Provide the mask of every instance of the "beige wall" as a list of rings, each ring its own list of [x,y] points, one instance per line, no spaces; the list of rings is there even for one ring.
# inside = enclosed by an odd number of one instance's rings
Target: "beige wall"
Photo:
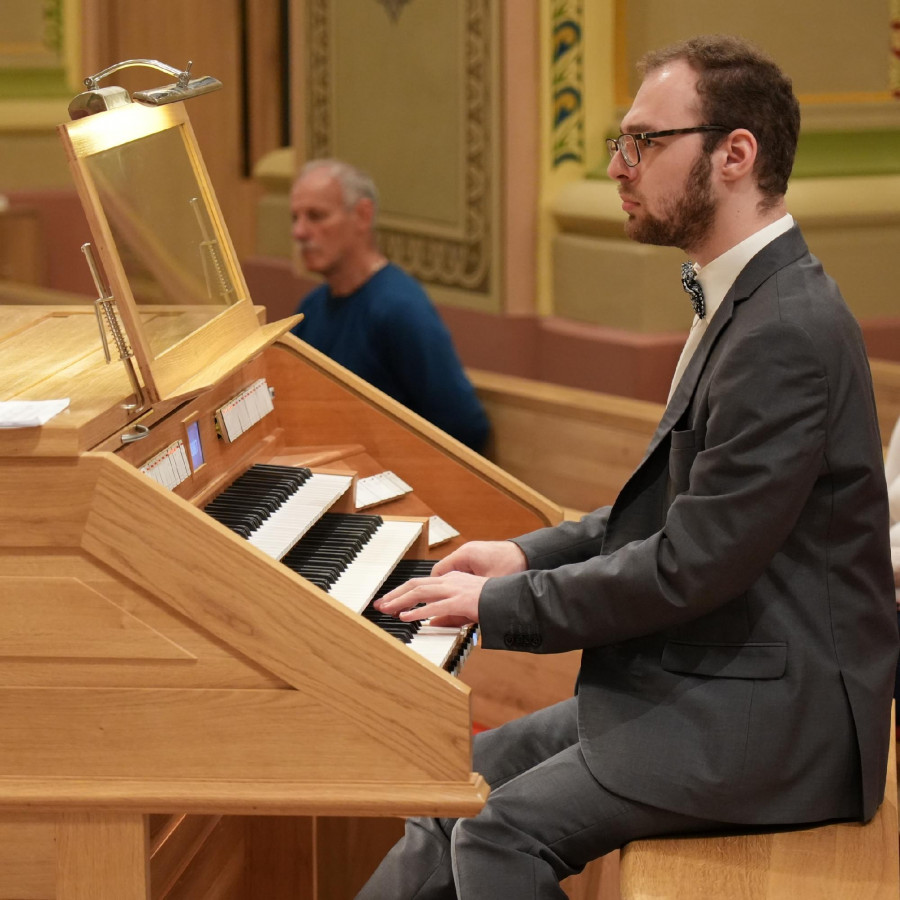
[[[890,97],[889,17],[887,3],[800,0],[787,6],[772,0],[738,6],[695,0],[672,4],[663,0],[560,0],[554,3],[499,0],[409,0],[393,21],[382,3],[353,0],[293,0],[306,32],[297,36],[306,62],[295,146],[301,156],[331,154],[348,157],[372,171],[384,191],[383,247],[426,282],[437,302],[490,313],[547,316],[645,333],[683,329],[688,323],[672,308],[667,271],[676,252],[633,247],[621,236],[621,211],[598,199],[584,175],[605,165],[605,136],[614,130],[635,86],[634,61],[644,50],[702,31],[741,32],[769,50],[794,77],[803,103],[805,127],[821,130],[900,128],[900,103]],[[847,278],[860,315],[891,313],[888,281],[859,282],[860,274],[891,263],[893,185],[884,183],[880,240],[868,244],[867,266],[843,265],[841,245],[856,253],[864,234],[851,206],[818,210],[814,189],[804,188],[804,216],[822,252]],[[560,206],[581,190],[583,211],[578,223],[565,222]],[[603,281],[631,287],[629,308],[622,308],[618,291],[600,296],[596,286]],[[450,271],[464,248],[482,279]],[[489,23],[497,39],[472,41],[466,31]],[[479,99],[473,108],[464,99],[474,90]],[[278,229],[283,229],[287,211],[281,208]]]
[[[502,238],[502,161],[501,30],[500,4],[488,0],[411,0],[393,17],[385,4],[367,0],[294,0],[291,7],[298,31],[294,55],[303,69],[303,95],[295,106],[295,149],[298,161],[327,155],[347,159],[372,174],[381,192],[380,242],[385,252],[431,286],[437,300],[499,312],[504,283],[503,260],[499,249]]]
[[[10,23],[31,27],[32,41],[54,41],[59,64],[69,79],[52,97],[41,94],[26,70],[4,80],[14,62],[0,53],[0,88],[12,97],[0,93],[0,192],[72,185],[55,127],[68,119],[67,104],[83,88],[82,79],[123,60],[149,58],[180,68],[193,60],[192,76],[211,74],[223,81],[223,90],[190,101],[189,113],[233,238],[243,256],[255,250],[255,214],[258,188],[249,175],[247,164],[277,145],[279,100],[282,89],[277,64],[280,25],[275,2],[248,3],[242,17],[240,4],[208,0],[156,0],[147,4],[124,0],[47,0],[41,4],[27,0],[29,14],[22,18],[19,4],[0,3],[0,47],[5,47]],[[121,70],[103,81],[101,86],[120,85],[130,90],[160,86],[172,81],[172,77],[149,68]],[[64,30],[57,41],[49,27],[35,34],[33,8],[40,7],[50,19],[60,10]],[[242,45],[250,47],[246,66],[242,60]]]
[[[638,82],[634,70],[635,59],[645,50],[657,48],[700,32],[740,34],[764,47],[791,74],[796,92],[808,98],[845,95],[883,95],[887,90],[889,5],[885,0],[823,0],[795,2],[780,0],[756,0],[752,3],[723,3],[719,0],[641,0],[625,3],[629,92],[633,94]]]
[[[51,107],[48,118],[52,117],[53,126],[43,122],[30,125],[24,117],[14,117],[3,122],[0,108],[0,193],[18,189],[37,187],[44,188],[69,188],[72,183],[62,148],[55,131],[55,124],[66,119],[65,103]]]
[[[623,0],[560,0],[553,2],[494,0],[497,44],[481,44],[500,56],[499,63],[477,69],[480,80],[499,77],[501,115],[480,120],[481,131],[458,122],[460,141],[490,140],[499,159],[499,205],[488,207],[487,227],[500,230],[500,293],[450,290],[423,267],[416,272],[442,307],[466,362],[474,366],[653,399],[663,399],[691,315],[676,280],[681,256],[677,250],[638,246],[623,239],[621,210],[612,183],[585,177],[606,164],[605,136],[614,131],[628,99],[628,77],[633,58],[647,48],[639,41],[663,39],[651,5]],[[849,301],[859,315],[883,317],[898,313],[895,293],[900,200],[894,178],[810,180],[793,188],[790,198],[815,250],[842,281]],[[335,0],[293,0],[299,31],[294,41],[310,62],[297,77],[295,104],[297,149],[309,156],[309,146],[339,149],[341,136],[334,134],[342,103],[358,109],[357,91],[371,97],[373,88],[356,78],[329,81],[309,72],[333,73],[327,61],[341,51],[332,32],[347,8]],[[888,96],[889,63],[886,51],[880,61],[881,82],[831,80],[819,91],[811,80],[803,100],[805,125],[822,130],[894,128],[900,106]],[[453,78],[453,53],[436,53],[434,63],[421,51],[433,37],[419,16],[429,10],[429,0],[409,0],[392,24],[377,0],[371,0],[365,18],[383,16],[372,33],[388,33],[392,44],[407,41],[407,78],[428,83],[433,74],[415,75],[417,65],[443,65]],[[258,169],[269,187],[261,211],[271,227],[262,229],[263,247],[288,256],[286,196],[294,160],[270,158]],[[370,128],[355,137],[359,150],[388,171],[375,177],[389,186],[408,176],[408,166],[424,168],[448,157],[435,149],[435,159],[395,164],[389,155],[364,143],[397,142],[396,134],[380,135]],[[704,32],[738,27],[717,8],[688,2],[669,23]],[[871,57],[874,46],[888,46],[887,11],[881,24],[861,26],[862,56]],[[830,66],[818,42],[792,42],[791,51],[808,65]],[[404,224],[409,241],[427,240],[428,229],[410,203]],[[436,211],[448,209],[461,182],[450,177],[437,187]],[[383,105],[405,104],[408,94],[398,86],[379,96]],[[772,11],[746,5],[759,32]],[[442,14],[458,10],[484,12],[484,5],[456,0]],[[832,43],[846,19],[817,23],[814,34],[833,23]],[[813,18],[823,11],[809,0],[797,4]],[[442,128],[433,117],[425,117],[423,127]],[[403,206],[391,200],[389,187],[387,207],[393,211]],[[856,79],[857,71],[851,63],[843,71]],[[324,138],[310,139],[310,131],[323,130]]]
[[[662,0],[616,0],[614,37],[603,28],[584,31],[585,54],[614,57],[615,112],[606,125],[612,132],[638,84],[633,63],[645,51],[698,33],[735,32],[755,41],[774,56],[793,79],[801,101],[804,133],[837,131],[847,133],[836,166],[854,167],[856,153],[865,153],[853,139],[853,133],[900,129],[900,100],[891,96],[890,5],[880,0],[848,4],[840,0],[784,3],[780,0],[761,0],[752,4],[723,4],[705,0],[683,0],[676,5]],[[612,183],[602,180],[573,180],[553,191],[548,201],[555,217],[541,229],[540,240],[552,259],[552,293],[548,309],[561,318],[647,333],[688,328],[690,310],[677,308],[677,250],[633,247],[621,234],[621,217]],[[896,284],[900,283],[900,184],[895,174],[793,180],[787,204],[805,231],[810,246],[838,280],[854,312],[861,318],[900,316]],[[608,155],[597,132],[584,150],[588,168],[603,170]],[[619,306],[623,293],[628,295],[628,309]],[[601,282],[612,287],[608,293],[596,289]],[[589,84],[586,102],[590,105],[593,86]]]
[[[68,118],[66,108],[69,98],[80,90],[80,28],[70,27],[59,31],[56,21],[77,23],[80,11],[79,0],[49,0],[43,4],[27,0],[6,0],[0,7],[0,191],[37,186],[53,188],[65,187],[71,184],[62,149],[55,132],[56,124]]]
[[[126,0],[62,0],[80,6],[81,74],[130,56],[155,56],[175,64],[193,56],[196,72],[220,76],[225,90],[191,102],[190,114],[240,256],[292,257],[286,194],[299,161],[314,155],[343,155],[372,171],[383,192],[382,243],[388,254],[419,276],[442,309],[479,314],[481,343],[504,340],[504,359],[520,358],[519,374],[555,369],[547,356],[560,350],[555,342],[542,343],[547,328],[570,337],[583,325],[582,346],[589,349],[597,334],[648,337],[635,345],[648,355],[654,334],[681,334],[688,321],[671,274],[678,252],[636,247],[624,240],[612,185],[585,177],[605,165],[604,137],[616,127],[634,84],[633,61],[644,49],[693,32],[740,31],[761,42],[793,73],[803,103],[804,129],[847,132],[846,158],[853,158],[853,131],[900,130],[900,102],[892,97],[888,0],[799,0],[735,5],[691,0],[406,0],[392,19],[387,0],[290,0],[293,147],[276,152],[279,91],[275,49],[281,38],[274,2],[248,4],[249,24],[219,0],[160,0],[147,7]],[[890,173],[860,181],[849,178],[796,182],[789,196],[814,248],[839,278],[858,316],[900,317],[894,286],[900,282],[900,196]],[[27,99],[15,106],[0,100],[0,191],[14,187],[56,187],[69,182],[53,128],[63,109]],[[249,27],[250,104],[243,105],[240,48]],[[603,390],[612,374],[598,366],[587,385]],[[244,170],[248,134],[255,178]],[[507,317],[533,321],[529,328],[510,328]],[[511,335],[528,333],[530,344],[519,348]],[[465,359],[470,334],[456,334]]]

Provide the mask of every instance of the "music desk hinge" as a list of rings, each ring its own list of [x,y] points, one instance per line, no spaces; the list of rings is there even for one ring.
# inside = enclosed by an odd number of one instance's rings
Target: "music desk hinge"
[[[133,365],[133,353],[119,318],[115,299],[109,291],[100,275],[93,252],[92,244],[85,242],[81,248],[85,256],[99,296],[94,302],[95,312],[105,358],[108,364],[112,362],[107,331],[115,344],[119,357],[126,369],[134,394],[133,401],[122,404],[123,408],[129,411],[139,412],[147,405]]]

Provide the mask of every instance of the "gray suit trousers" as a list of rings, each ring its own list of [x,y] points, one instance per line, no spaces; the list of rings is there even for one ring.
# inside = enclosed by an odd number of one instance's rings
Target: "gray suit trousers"
[[[589,861],[636,839],[664,834],[684,834],[721,830],[725,825],[639,804],[609,792],[592,776],[583,759],[578,738],[576,702],[573,698],[475,737],[473,752],[473,770],[481,773],[491,786],[491,795],[479,815],[465,819],[407,819],[405,836],[393,847],[356,899],[363,900],[464,900],[520,898],[566,900],[559,881],[582,870]]]

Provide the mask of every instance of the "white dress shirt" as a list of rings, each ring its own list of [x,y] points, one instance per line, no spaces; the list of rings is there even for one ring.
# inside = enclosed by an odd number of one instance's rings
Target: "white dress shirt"
[[[790,213],[764,227],[702,267],[694,265],[697,278],[703,290],[706,316],[702,319],[695,315],[688,337],[678,361],[671,385],[667,402],[671,399],[683,373],[703,335],[725,296],[742,270],[755,255],[773,240],[790,229],[795,223]]]

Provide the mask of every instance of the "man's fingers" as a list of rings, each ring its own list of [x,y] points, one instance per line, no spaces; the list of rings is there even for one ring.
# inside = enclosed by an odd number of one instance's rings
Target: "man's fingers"
[[[432,570],[432,576],[438,577],[453,571],[458,571],[469,572],[471,569],[464,555],[459,551],[455,552],[436,562]]]
[[[394,615],[401,611],[441,596],[440,590],[441,584],[437,580],[429,577],[411,579],[387,594],[375,603],[375,607],[381,612]]]
[[[445,618],[451,618],[451,613],[453,610],[452,602],[448,599],[439,599],[422,606],[416,606],[403,610],[398,614],[398,618],[402,621],[416,621],[424,619],[430,619],[434,617],[440,617],[443,610],[447,610],[448,614]],[[435,622],[432,624],[439,624],[439,622]]]

